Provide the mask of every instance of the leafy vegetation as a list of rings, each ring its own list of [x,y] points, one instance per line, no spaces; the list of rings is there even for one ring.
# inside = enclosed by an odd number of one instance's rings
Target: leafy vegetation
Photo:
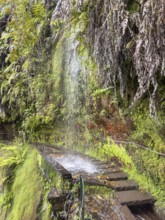
[[[160,122],[158,122],[149,117],[149,113],[145,104],[141,104],[137,107],[132,116],[135,127],[135,129],[132,134],[132,138],[135,140],[145,144],[152,149],[160,152],[164,152],[165,146],[165,144],[163,138],[160,134],[161,129],[163,129],[163,124],[160,120]]]
[[[32,55],[34,47],[38,41],[40,37],[41,31],[43,29],[44,23],[46,16],[46,12],[43,5],[42,1],[37,3],[33,3],[29,5],[29,1],[2,1],[2,13],[4,17],[7,14],[11,15],[9,19],[5,29],[2,33],[0,41],[1,49],[1,54],[5,54],[5,63],[1,69],[1,78],[0,76],[1,89],[0,93],[1,97],[1,105],[4,110],[6,115],[5,120],[12,121],[19,117],[23,117],[23,111],[29,107],[29,92],[30,90],[29,85],[30,81],[29,74],[30,62],[30,58]],[[8,10],[6,11],[6,7]]]

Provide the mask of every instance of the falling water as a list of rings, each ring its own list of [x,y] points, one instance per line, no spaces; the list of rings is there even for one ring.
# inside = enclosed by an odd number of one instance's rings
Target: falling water
[[[60,83],[62,80],[61,87],[62,87],[61,92],[63,97],[63,120],[65,129],[64,134],[65,135],[63,141],[65,142],[65,146],[70,147],[74,147],[76,141],[78,143],[78,135],[80,129],[76,129],[79,127],[81,118],[85,118],[86,112],[85,108],[86,104],[86,91],[87,91],[86,87],[87,83],[86,68],[82,63],[81,58],[78,53],[78,48],[80,43],[77,39],[77,33],[74,32],[74,30],[70,30],[69,36],[63,36],[57,45],[55,54],[53,60],[53,67],[55,76],[55,80],[59,79]],[[58,90],[58,86],[57,88],[56,90]]]
[[[64,119],[66,123],[66,131],[65,142],[67,146],[71,147],[76,139],[78,134],[76,128],[75,128],[78,123],[79,119],[82,115],[82,108],[85,104],[81,98],[82,95],[85,96],[85,92],[83,87],[83,83],[85,83],[85,69],[82,67],[81,62],[78,56],[77,51],[77,47],[79,46],[79,42],[75,39],[75,35],[73,35],[65,42],[66,44],[65,57],[65,63],[66,67],[65,72],[64,87],[65,85],[66,111],[65,117]]]
[[[78,52],[78,49],[81,44],[78,38],[85,31],[86,27],[86,21],[80,18],[80,21],[75,24],[71,22],[64,28],[60,35],[55,39],[59,42],[56,42],[55,51],[53,58],[53,67],[55,82],[61,81],[60,89],[58,84],[55,90],[61,90],[61,94],[57,94],[57,100],[60,95],[62,96],[62,113],[65,131],[63,131],[64,137],[62,141],[65,141],[65,146],[70,147],[75,147],[76,143],[78,146],[79,134],[81,125],[80,121],[84,121],[85,116],[87,115],[86,112],[87,82],[87,69],[83,63],[84,61],[84,57],[80,56]],[[66,8],[70,8],[72,4],[71,5],[70,1],[65,0],[63,1],[59,1],[53,14],[52,19],[52,25],[54,21],[65,20],[67,19],[67,12]]]

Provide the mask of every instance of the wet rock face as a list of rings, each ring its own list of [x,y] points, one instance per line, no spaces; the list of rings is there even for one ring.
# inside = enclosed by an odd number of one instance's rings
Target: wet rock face
[[[115,88],[119,86],[121,96],[125,97],[128,93],[131,97],[131,90],[133,91],[134,101],[136,101],[149,91],[151,95],[148,97],[150,100],[150,114],[154,116],[155,110],[155,97],[159,82],[157,77],[161,78],[165,75],[164,68],[164,62],[165,49],[162,50],[165,46],[162,40],[162,34],[165,30],[163,26],[164,20],[164,4],[163,0],[156,1],[152,4],[152,0],[137,2],[139,1],[128,1],[120,0],[116,1],[112,0],[106,0],[102,1],[97,1],[96,5],[89,12],[90,25],[89,26],[88,37],[90,42],[93,46],[93,54],[98,65],[100,81],[101,85],[108,86],[113,84]],[[130,88],[129,84],[132,80],[134,86]]]
[[[54,22],[56,18],[57,19],[64,20],[66,21],[68,18],[71,10],[70,6],[71,8],[71,3],[67,0],[56,0],[56,5],[53,13],[52,16],[51,22]]]
[[[1,33],[4,31],[9,20],[9,15],[5,14],[7,15],[2,16],[0,19],[0,35],[1,37]]]
[[[121,118],[118,116],[114,116],[113,119],[110,119],[106,117],[101,117],[96,121],[98,126],[102,126],[104,128],[108,135],[109,135],[115,139],[119,140],[123,140],[127,138],[129,133],[129,131],[132,127],[132,123],[131,125],[129,120],[128,122],[123,120],[121,122]]]
[[[57,4],[59,0],[45,0],[45,6],[50,10],[52,10]]]

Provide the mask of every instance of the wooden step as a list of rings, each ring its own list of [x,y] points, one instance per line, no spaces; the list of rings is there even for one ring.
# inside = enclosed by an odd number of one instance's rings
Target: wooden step
[[[92,186],[105,186],[105,185],[104,181],[102,181],[95,179],[86,179],[85,177],[84,181],[85,185]]]
[[[115,172],[103,173],[101,176],[102,178],[107,180],[114,181],[120,180],[124,180],[128,179],[128,175],[121,171],[117,171],[119,172]]]
[[[126,191],[116,192],[114,194],[115,196],[119,201],[121,205],[133,206],[140,205],[149,204],[153,204],[155,201],[155,199],[147,193],[145,192],[143,192],[139,190],[128,190],[130,191]]]
[[[138,188],[138,184],[136,182],[128,180],[122,180],[118,181],[109,181],[109,186],[110,184],[111,188],[117,191],[120,191],[133,190]]]

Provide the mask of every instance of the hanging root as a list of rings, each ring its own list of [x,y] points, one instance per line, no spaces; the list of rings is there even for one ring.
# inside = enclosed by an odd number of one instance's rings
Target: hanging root
[[[115,89],[119,83],[120,87],[120,93],[123,98],[127,88],[128,79],[138,80],[138,85],[134,97],[133,104],[145,94],[149,94],[149,100],[150,116],[156,116],[156,109],[155,98],[159,80],[165,75],[165,44],[164,40],[165,32],[165,4],[164,0],[160,0],[156,1],[148,0],[141,3],[137,1],[133,1],[136,6],[135,10],[131,8],[133,3],[128,0],[103,0],[105,1],[98,0],[91,11],[89,10],[90,25],[88,31],[88,42],[93,45],[93,52],[95,60],[98,65],[98,74],[100,78],[101,85],[106,87],[112,84]],[[132,66],[128,71],[126,71],[125,64],[128,59]]]

